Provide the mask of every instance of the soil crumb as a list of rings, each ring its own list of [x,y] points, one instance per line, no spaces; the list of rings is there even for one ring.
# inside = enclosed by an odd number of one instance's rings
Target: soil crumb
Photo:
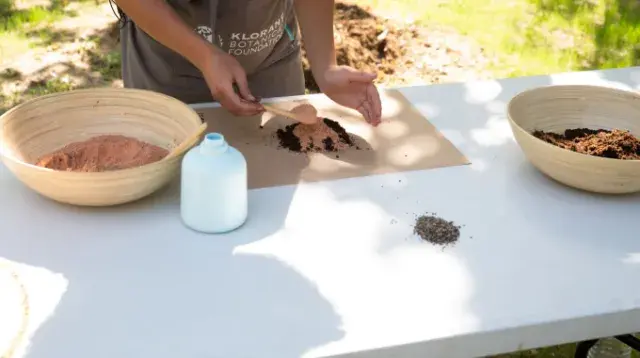
[[[424,240],[435,245],[446,246],[454,245],[460,237],[460,226],[455,225],[453,222],[445,220],[432,214],[428,214],[417,217],[414,229],[414,233]]]
[[[37,161],[36,165],[54,170],[82,172],[98,172],[133,168],[158,161],[168,155],[168,150],[133,138],[119,135],[102,135],[80,142],[71,143],[59,150],[44,156]]]
[[[568,129],[562,134],[540,131],[534,131],[533,135],[538,138],[556,146],[579,153],[608,158],[627,160],[636,160],[640,159],[640,140],[625,130],[616,129],[612,130],[578,128],[576,129]]]
[[[316,124],[311,125],[299,123],[295,123],[287,126],[283,129],[279,129],[276,133],[281,147],[294,152],[334,152],[346,149],[354,146],[354,141],[342,126],[337,122],[327,118],[324,118]]]
[[[475,78],[483,78],[488,76],[486,69],[490,61],[479,46],[452,30],[433,26],[425,27],[414,23],[398,19],[388,19],[376,15],[368,8],[341,1],[335,3],[334,20],[334,34],[336,44],[337,64],[353,67],[363,71],[377,73],[376,83],[388,86],[394,86],[421,83],[435,83],[464,81]],[[306,88],[313,93],[320,92],[311,70],[303,47],[303,64]]]

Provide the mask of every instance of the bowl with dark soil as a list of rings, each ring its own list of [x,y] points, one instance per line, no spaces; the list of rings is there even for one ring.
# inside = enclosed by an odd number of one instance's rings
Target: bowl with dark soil
[[[611,194],[633,193],[640,191],[640,95],[634,92],[606,87],[585,85],[554,85],[531,89],[516,95],[508,104],[508,117],[515,139],[530,162],[543,173],[561,183],[579,189],[592,192]]]

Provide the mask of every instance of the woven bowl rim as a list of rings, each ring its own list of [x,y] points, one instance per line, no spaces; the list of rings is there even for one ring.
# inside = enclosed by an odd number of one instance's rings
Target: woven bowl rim
[[[125,88],[88,88],[48,94],[30,99],[12,108],[0,116],[0,127],[5,117],[29,105],[55,97],[57,98],[75,96],[84,93],[94,93],[105,92],[118,94],[131,93],[138,93],[147,96],[154,96],[159,99],[172,102],[178,105],[182,105],[192,112],[196,118],[200,118],[195,110],[185,103],[175,98],[162,93],[143,89]],[[143,169],[150,170],[171,164],[180,159],[181,156],[177,156],[166,161],[162,159],[158,161],[131,168],[120,169],[98,172],[61,171],[39,166],[26,162],[6,153],[4,149],[4,146],[0,140],[0,157],[9,160],[14,163],[29,169],[41,172],[52,173],[59,175],[80,177],[81,176],[102,176],[132,174]]]
[[[572,151],[568,149],[562,148],[542,140],[536,137],[529,131],[520,126],[517,121],[513,118],[512,112],[512,108],[515,102],[535,92],[541,92],[555,88],[591,89],[602,90],[612,92],[616,92],[621,94],[630,95],[640,100],[640,94],[635,91],[597,85],[577,84],[573,85],[569,84],[565,85],[554,85],[552,84],[530,88],[520,92],[511,98],[507,105],[507,117],[511,125],[516,127],[526,134],[531,139],[543,144],[547,148],[563,151],[563,153],[570,153],[573,155],[585,156],[594,160],[608,161],[612,163],[614,162],[626,165],[621,163],[640,163],[640,159],[620,159],[601,157]],[[518,146],[522,147],[518,142]]]

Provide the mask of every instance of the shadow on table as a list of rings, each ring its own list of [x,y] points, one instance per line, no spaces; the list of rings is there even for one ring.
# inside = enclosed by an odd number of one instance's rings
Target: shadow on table
[[[471,166],[414,172],[408,179],[398,173],[393,184],[378,188],[368,182],[353,186],[330,185],[336,200],[346,203],[366,200],[373,203],[394,220],[381,224],[377,234],[379,258],[399,267],[404,261],[411,269],[403,273],[405,281],[418,275],[414,271],[419,267],[441,267],[446,270],[423,272],[420,285],[429,287],[433,284],[447,291],[424,290],[424,297],[403,298],[407,306],[416,301],[415,310],[407,309],[407,321],[415,320],[429,312],[437,312],[426,302],[438,302],[440,296],[460,299],[458,311],[450,314],[460,316],[459,322],[444,322],[440,332],[449,329],[453,332],[486,332],[469,336],[464,346],[443,342],[438,351],[419,351],[426,356],[463,356],[459,350],[498,353],[548,345],[554,333],[540,335],[540,329],[522,330],[527,339],[505,339],[512,333],[501,333],[500,330],[528,324],[533,325],[550,317],[567,318],[588,316],[592,307],[601,307],[602,291],[615,292],[628,284],[634,272],[622,275],[625,256],[638,252],[637,233],[627,229],[634,218],[616,216],[621,207],[637,207],[640,196],[602,197],[570,189],[547,178],[531,166],[514,140],[506,116],[506,105],[513,96],[525,89],[570,81],[564,76],[540,76],[528,78],[457,85],[443,85],[427,92],[410,88],[405,91],[409,98],[422,101],[422,109],[429,112],[430,121],[472,162]],[[416,216],[429,211],[462,226],[460,241],[454,246],[439,250],[413,236],[411,232]],[[580,330],[567,324],[564,334],[558,333],[557,345],[570,338],[581,339]],[[599,285],[576,285],[575,278],[588,276],[608,278]],[[453,107],[451,98],[464,99],[464,104]],[[416,255],[435,263],[422,266]],[[575,212],[566,212],[566,202],[574,204]],[[630,81],[613,76],[602,81]],[[416,352],[410,343],[406,348],[406,354]],[[385,357],[385,352],[378,352],[371,357]],[[451,170],[461,172],[458,177],[449,174]],[[594,240],[594,231],[599,233],[601,240]],[[456,120],[455,127],[447,124]],[[451,306],[443,303],[443,310]],[[447,187],[436,186],[445,182]],[[584,262],[573,258],[582,257]]]
[[[207,131],[222,133],[229,144],[241,152],[246,159],[249,176],[248,183],[250,189],[275,187],[285,185],[294,185],[302,181],[314,181],[319,178],[332,178],[338,170],[343,169],[340,173],[344,175],[354,175],[344,171],[355,171],[356,174],[362,171],[361,167],[371,166],[375,161],[375,152],[370,150],[371,146],[364,138],[350,133],[356,147],[337,152],[321,153],[313,152],[308,155],[291,151],[282,147],[277,133],[295,122],[281,116],[276,116],[266,113],[262,115],[244,118],[237,118],[221,108],[198,108],[199,114],[207,124]]]
[[[478,231],[482,234],[467,245],[463,244],[456,252],[467,265],[474,280],[475,291],[469,306],[483,327],[499,326],[507,327],[517,325],[546,323],[549,317],[568,320],[541,334],[546,329],[531,327],[527,339],[519,342],[501,342],[502,348],[512,350],[539,347],[543,345],[566,343],[599,333],[589,328],[590,323],[570,319],[589,316],[603,307],[603,293],[615,296],[615,292],[624,292],[636,297],[640,290],[627,288],[633,276],[633,268],[623,261],[632,253],[640,251],[635,231],[628,224],[637,221],[637,208],[640,203],[640,195],[599,195],[571,188],[548,177],[536,169],[526,158],[517,144],[512,140],[497,148],[496,156],[503,156],[505,167],[492,169],[500,172],[504,191],[495,193],[510,199],[502,201],[507,206],[501,207],[488,206],[485,210],[497,211],[501,221],[490,223]],[[624,87],[633,82],[624,72],[604,71],[582,74],[592,82],[599,82],[606,86]],[[549,80],[549,84],[584,83],[574,73],[538,77]],[[627,307],[626,297],[611,298],[611,307]],[[520,316],[505,315],[505,309],[517,306]],[[499,97],[506,104],[514,93],[504,93]],[[586,277],[598,284],[587,284],[576,281]],[[503,230],[517,235],[494,235]],[[483,185],[479,179],[478,191]],[[626,326],[621,320],[618,327]]]
[[[29,358],[48,357],[178,356],[237,357],[261,357],[275,355],[282,358],[302,356],[306,351],[343,338],[341,319],[311,282],[273,255],[247,254],[242,249],[281,232],[297,185],[290,185],[249,191],[249,219],[243,227],[229,234],[212,236],[195,233],[181,226],[179,212],[179,177],[167,187],[144,199],[128,204],[107,208],[81,208],[52,202],[21,186],[19,190],[0,190],[0,201],[16,203],[10,212],[3,212],[3,221],[14,227],[15,237],[0,238],[0,256],[16,262],[44,268],[65,277],[69,286],[54,314],[35,334]],[[297,161],[288,167],[286,181],[296,183],[309,162],[304,155],[297,155]],[[355,165],[367,164],[372,157],[365,151],[361,155],[341,154],[339,160]],[[5,168],[0,167],[0,178],[6,188],[15,188],[15,181]],[[356,141],[362,149],[370,148],[363,138],[357,137]],[[242,151],[244,143],[236,137],[234,144]]]
[[[620,276],[621,253],[637,251],[636,232],[627,232],[614,225],[605,233],[604,220],[625,221],[606,212],[607,207],[630,205],[634,199],[607,199],[598,215],[590,215],[592,195],[574,192],[536,173],[513,140],[504,112],[507,101],[519,91],[558,82],[558,77],[540,76],[500,83],[492,81],[479,84],[445,85],[429,90],[427,102],[422,91],[407,88],[408,97],[423,101],[431,120],[473,163],[468,166],[414,172],[409,180],[388,175],[394,186],[362,180],[362,184],[346,186],[337,181],[322,183],[335,199],[344,203],[368,201],[397,222],[374,222],[377,231],[353,237],[343,251],[325,259],[349,258],[349,249],[378,239],[377,260],[388,260],[383,274],[357,284],[374,286],[383,294],[367,298],[383,305],[391,298],[406,303],[384,318],[397,323],[376,329],[401,330],[400,321],[412,322],[440,309],[425,304],[447,295],[460,301],[440,304],[456,311],[459,322],[438,322],[451,332],[484,331],[536,323],[537,318],[582,316],[596,305],[601,292],[618,288],[626,276]],[[0,238],[0,253],[8,259],[50,269],[66,276],[70,287],[53,317],[36,333],[29,358],[85,356],[164,356],[263,357],[266,352],[282,352],[279,357],[297,357],[311,348],[341,339],[340,318],[314,285],[274,257],[243,255],[238,248],[258,242],[282,228],[296,187],[288,186],[250,192],[251,220],[240,230],[218,238],[183,231],[177,213],[176,187],[143,201],[117,209],[90,210],[64,207],[39,198],[25,189],[18,192],[0,189],[0,202],[13,202],[11,210],[5,209],[2,219],[15,227],[16,237]],[[461,238],[455,247],[428,251],[430,260],[451,271],[415,272],[425,267],[415,253],[424,253],[431,246],[410,235],[415,216],[429,211],[462,225]],[[458,356],[456,349],[494,353],[535,347],[544,336],[533,330],[526,341],[509,340],[496,331],[475,336],[464,345],[441,345],[442,351],[420,352],[430,356]],[[429,289],[412,291],[416,297],[400,297],[404,283],[418,276]],[[596,271],[599,277],[612,278],[597,285],[576,285],[574,279]],[[580,215],[563,212],[552,204],[560,200],[571,200]],[[609,246],[584,238],[593,229],[608,235]],[[391,274],[401,266],[405,282]],[[464,105],[452,106],[451,99],[464,99]],[[465,173],[460,176],[444,175],[453,170]],[[586,224],[571,228],[569,220]],[[448,187],[435,187],[430,184],[446,182]],[[346,210],[331,215],[351,216]],[[520,317],[509,312],[517,306]],[[591,258],[582,263],[572,257]],[[433,291],[431,287],[442,288],[445,292]],[[361,290],[355,285],[343,289]],[[139,345],[134,337],[144,337]],[[70,217],[76,226],[68,227]]]
[[[295,187],[281,187],[269,192],[259,190],[250,192],[250,219],[242,228],[230,234],[217,236],[197,234],[182,227],[179,216],[179,181],[159,193],[135,203],[115,208],[85,209],[56,204],[22,188],[17,191],[0,190],[1,201],[16,203],[10,212],[4,211],[3,223],[14,226],[15,236],[0,238],[0,256],[16,262],[41,267],[62,275],[68,280],[68,290],[53,314],[34,334],[28,358],[99,357],[262,357],[276,355],[283,358],[299,357],[312,348],[340,339],[343,335],[340,318],[314,285],[275,257],[241,254],[237,248],[253,244],[278,231],[283,225]]]

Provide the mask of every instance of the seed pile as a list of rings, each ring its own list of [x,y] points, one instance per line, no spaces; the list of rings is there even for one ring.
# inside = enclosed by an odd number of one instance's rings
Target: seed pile
[[[455,225],[452,221],[448,221],[436,216],[433,214],[425,214],[417,218],[414,228],[414,233],[427,242],[437,245],[445,246],[454,245],[460,237],[460,226]]]
[[[549,143],[565,149],[584,154],[608,158],[628,160],[631,159],[640,159],[640,140],[627,131],[616,129],[611,131],[600,129],[596,130],[584,128],[579,128],[575,129],[568,129],[562,134],[540,131],[533,132],[534,136]]]
[[[342,126],[338,122],[325,118],[317,124],[310,125],[299,123],[295,123],[287,126],[283,129],[278,129],[276,135],[280,143],[281,147],[294,152],[334,152],[354,146],[354,141]]]

